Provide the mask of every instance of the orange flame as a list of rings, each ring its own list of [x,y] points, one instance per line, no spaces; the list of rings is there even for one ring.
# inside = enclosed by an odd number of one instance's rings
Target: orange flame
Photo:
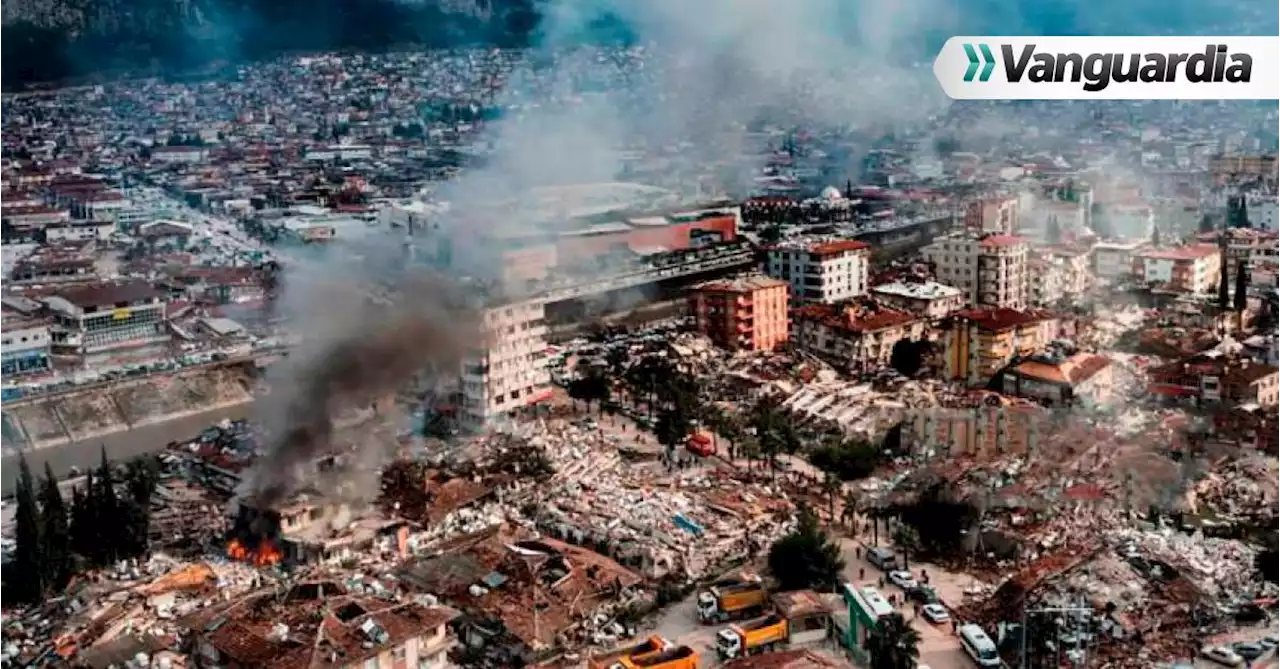
[[[262,567],[275,565],[282,560],[283,554],[270,540],[262,539],[255,550],[251,550],[237,539],[232,539],[228,544],[226,550],[228,557],[235,560],[249,563]]]

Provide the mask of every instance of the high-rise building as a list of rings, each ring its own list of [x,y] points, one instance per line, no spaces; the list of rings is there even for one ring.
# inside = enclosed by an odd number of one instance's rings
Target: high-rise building
[[[501,416],[548,399],[551,393],[549,372],[546,363],[546,335],[545,308],[541,302],[532,301],[493,307],[484,312],[483,321],[485,336],[483,342],[470,351],[464,361],[462,373],[462,390],[464,402],[460,415],[462,426],[472,429],[482,428]]]
[[[788,282],[793,299],[798,302],[829,304],[844,301],[865,294],[867,290],[871,248],[869,244],[853,240],[791,240],[767,247],[766,273],[770,276]]]
[[[975,236],[944,237],[923,248],[921,252],[925,259],[934,265],[936,278],[939,282],[963,289],[971,305],[1020,309],[1026,307],[1028,286],[1027,265],[1029,246],[1022,237],[997,233]]]
[[[786,343],[788,336],[788,284],[783,280],[757,275],[702,284],[692,290],[689,297],[690,313],[695,318],[698,328],[718,345],[731,350],[771,351]]]

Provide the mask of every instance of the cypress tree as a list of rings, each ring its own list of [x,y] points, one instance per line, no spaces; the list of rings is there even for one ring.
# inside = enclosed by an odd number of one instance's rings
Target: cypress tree
[[[34,477],[24,456],[20,456],[20,473],[16,490],[15,538],[16,542],[14,561],[5,575],[7,590],[13,601],[28,603],[38,601],[42,590],[41,574],[42,552],[39,510],[36,498]]]
[[[70,525],[69,530],[71,551],[93,564],[96,553],[94,549],[94,533],[92,520],[90,516],[92,494],[95,489],[93,471],[88,471],[85,489],[77,486],[73,491],[70,514]]]
[[[1220,274],[1218,289],[1218,303],[1221,309],[1225,310],[1230,307],[1229,296],[1229,268],[1226,256],[1225,249],[1221,249]]]
[[[1233,304],[1235,311],[1242,312],[1246,309],[1247,303],[1247,288],[1249,281],[1247,263],[1246,261],[1240,261],[1237,265],[1235,279],[1234,295]]]
[[[1199,233],[1209,233],[1214,231],[1216,227],[1212,218],[1209,214],[1204,214],[1201,219],[1199,226]]]
[[[41,504],[42,554],[43,560],[41,564],[42,583],[47,592],[61,592],[70,579],[72,572],[67,509],[50,465],[46,463],[44,479],[40,497]]]
[[[101,464],[99,470],[96,494],[90,496],[95,540],[95,548],[99,551],[97,563],[101,565],[110,565],[122,558],[122,544],[127,543],[127,536],[119,530],[125,520],[121,512],[121,505],[114,486],[114,477],[104,446],[101,453]]]

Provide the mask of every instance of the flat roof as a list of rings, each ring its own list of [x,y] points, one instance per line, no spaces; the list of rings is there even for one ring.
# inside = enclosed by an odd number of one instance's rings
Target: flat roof
[[[883,284],[873,287],[871,292],[915,299],[933,300],[959,296],[964,293],[958,288],[932,281],[918,283],[914,282],[895,281],[891,283]]]

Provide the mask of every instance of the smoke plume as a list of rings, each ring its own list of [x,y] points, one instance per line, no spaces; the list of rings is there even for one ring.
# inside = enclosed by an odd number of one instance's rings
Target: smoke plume
[[[296,293],[288,293],[290,306],[307,308],[312,314],[300,317],[305,340],[301,348],[273,370],[269,378],[270,394],[263,402],[264,452],[255,462],[239,495],[261,508],[274,507],[317,480],[328,480],[323,495],[364,498],[376,493],[376,489],[343,491],[343,479],[370,472],[376,473],[395,443],[364,432],[357,434],[351,452],[335,454],[342,458],[335,471],[317,473],[315,463],[341,447],[334,442],[334,417],[345,410],[364,408],[393,396],[424,374],[456,377],[462,355],[478,334],[471,311],[442,277],[399,279],[390,298],[373,297],[366,290],[375,283],[356,274],[344,281],[299,286]],[[308,276],[307,270],[300,268],[294,278]]]

